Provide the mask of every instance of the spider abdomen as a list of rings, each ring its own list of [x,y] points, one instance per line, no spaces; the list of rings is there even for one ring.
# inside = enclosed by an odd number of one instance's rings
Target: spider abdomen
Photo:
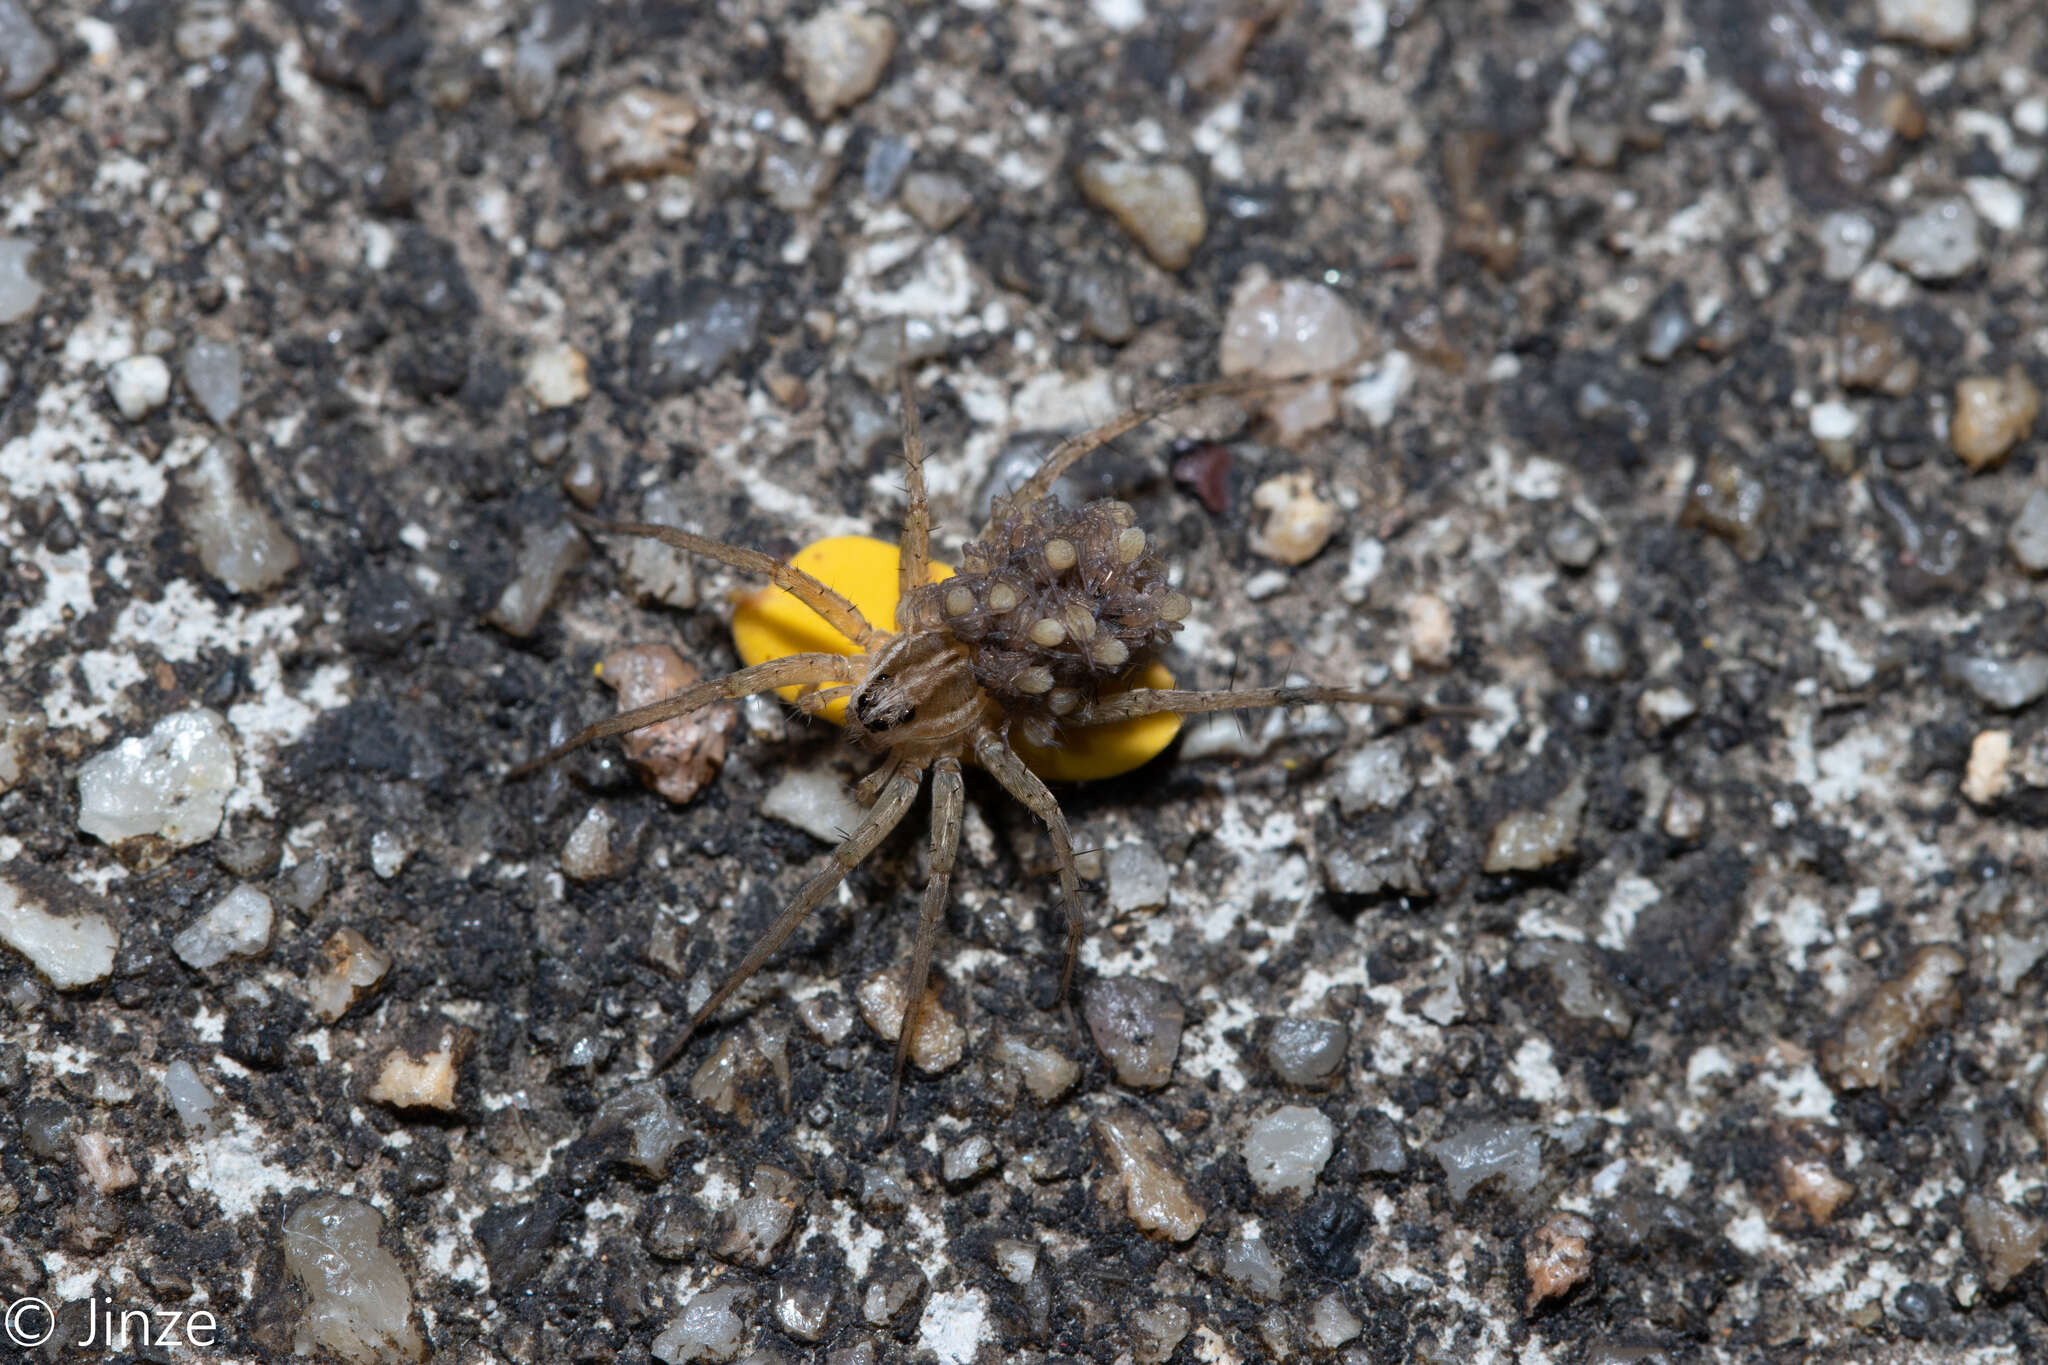
[[[1164,567],[1126,503],[1102,499],[1072,510],[1047,497],[1029,505],[999,504],[982,540],[966,545],[959,574],[929,590],[932,621],[965,648],[977,682],[1007,709],[1058,717],[1073,712],[1110,682],[1153,659],[1188,613],[1187,599],[1169,587]]]

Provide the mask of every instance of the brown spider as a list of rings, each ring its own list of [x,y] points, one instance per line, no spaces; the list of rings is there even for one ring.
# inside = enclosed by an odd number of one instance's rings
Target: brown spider
[[[758,970],[832,890],[884,840],[908,812],[928,772],[933,785],[930,869],[915,937],[884,1133],[893,1128],[906,1059],[916,1030],[962,825],[963,762],[976,763],[1045,824],[1056,859],[1067,936],[1060,999],[1069,991],[1083,933],[1075,855],[1067,822],[1053,794],[1010,741],[1051,749],[1069,732],[1143,716],[1341,702],[1393,706],[1410,715],[1460,713],[1464,707],[1425,707],[1403,697],[1346,687],[1304,686],[1202,692],[1131,685],[1167,643],[1190,610],[1127,504],[1103,499],[1069,510],[1050,494],[1055,482],[1081,458],[1156,416],[1209,398],[1265,391],[1297,380],[1232,379],[1175,388],[1103,425],[1061,442],[1022,487],[997,500],[979,541],[966,545],[958,575],[932,582],[929,509],[922,469],[925,450],[909,375],[898,375],[909,507],[900,532],[896,620],[872,623],[841,592],[790,562],[670,527],[577,519],[593,531],[644,537],[770,580],[850,641],[855,653],[791,653],[692,686],[662,700],[598,722],[514,771],[521,776],[589,742],[678,717],[718,701],[794,687],[796,707],[811,716],[844,698],[844,724],[852,743],[884,760],[856,789],[868,812],[659,1056],[657,1072],[672,1064],[702,1025]]]

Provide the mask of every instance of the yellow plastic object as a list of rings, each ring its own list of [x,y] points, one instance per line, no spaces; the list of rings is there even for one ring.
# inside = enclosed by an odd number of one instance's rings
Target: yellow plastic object
[[[1048,781],[1083,781],[1117,776],[1138,768],[1161,752],[1179,732],[1181,717],[1168,712],[1072,731],[1063,745],[1045,750],[1013,736],[1013,745],[1031,768]],[[895,630],[900,553],[897,545],[863,536],[841,536],[820,540],[799,551],[791,562],[845,596],[878,629]],[[771,585],[741,597],[733,615],[733,636],[738,654],[748,667],[796,653],[823,652],[854,654],[853,644],[790,594]],[[1155,660],[1136,677],[1134,685],[1149,688],[1172,688],[1173,675]],[[844,723],[845,699],[830,702],[822,714],[835,723]],[[930,579],[937,583],[954,575],[954,567],[933,562]],[[778,689],[785,700],[795,702],[797,687]]]

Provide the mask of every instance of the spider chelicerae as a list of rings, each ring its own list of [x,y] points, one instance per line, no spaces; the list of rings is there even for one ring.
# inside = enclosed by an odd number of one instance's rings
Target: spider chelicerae
[[[929,867],[905,989],[885,1133],[894,1125],[905,1064],[917,1027],[963,823],[963,765],[976,764],[1044,823],[1055,857],[1067,935],[1059,998],[1067,998],[1084,931],[1073,837],[1055,796],[1023,754],[1053,751],[1095,729],[1140,717],[1325,703],[1388,705],[1410,715],[1463,713],[1467,708],[1425,706],[1401,696],[1336,685],[1194,691],[1141,685],[1139,679],[1191,611],[1128,503],[1104,498],[1070,509],[1051,494],[1057,480],[1084,457],[1154,417],[1215,397],[1253,395],[1302,379],[1235,378],[1174,388],[1096,428],[1061,441],[1022,486],[997,499],[979,539],[966,545],[956,574],[935,580],[920,420],[908,371],[898,382],[908,507],[900,532],[894,620],[872,622],[836,587],[791,562],[664,525],[577,519],[595,532],[643,537],[769,580],[845,639],[851,652],[795,652],[772,658],[603,720],[515,770],[521,776],[592,741],[680,717],[716,702],[779,690],[806,716],[838,711],[851,743],[882,760],[855,790],[867,812],[658,1057],[657,1072],[673,1063],[698,1031],[907,815],[928,776],[933,790]]]

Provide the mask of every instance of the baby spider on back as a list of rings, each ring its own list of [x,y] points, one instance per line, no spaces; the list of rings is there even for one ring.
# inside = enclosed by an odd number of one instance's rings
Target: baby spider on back
[[[659,524],[585,522],[595,532],[645,537],[765,578],[777,589],[734,626],[746,667],[596,723],[514,771],[523,775],[589,742],[687,714],[718,701],[777,690],[802,712],[838,721],[856,747],[881,759],[856,790],[868,813],[788,904],[661,1054],[656,1070],[670,1066],[698,1031],[904,818],[929,775],[932,789],[930,868],[914,939],[884,1132],[893,1128],[906,1058],[916,1031],[962,826],[963,765],[976,764],[1044,823],[1055,857],[1067,936],[1060,997],[1068,993],[1084,932],[1073,838],[1046,779],[1108,776],[1135,767],[1169,743],[1182,716],[1228,710],[1342,702],[1390,706],[1409,714],[1458,712],[1349,686],[1298,686],[1216,691],[1179,690],[1156,660],[1190,611],[1129,504],[1104,498],[1070,510],[1051,495],[1055,482],[1083,457],[1156,416],[1215,396],[1251,394],[1277,386],[1270,379],[1227,380],[1181,387],[1059,444],[1017,490],[997,499],[979,539],[966,545],[958,571],[933,561],[919,417],[908,373],[899,376],[908,507],[896,547],[853,537],[820,542],[787,561]],[[853,575],[894,559],[893,603]]]

